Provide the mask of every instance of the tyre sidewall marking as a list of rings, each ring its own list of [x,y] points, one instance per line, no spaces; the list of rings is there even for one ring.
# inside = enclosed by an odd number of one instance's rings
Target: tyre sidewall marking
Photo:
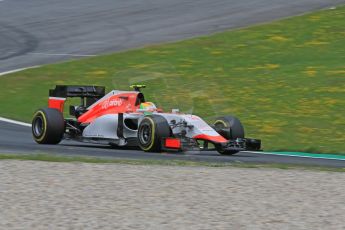
[[[228,126],[228,125],[225,121],[221,120],[216,120],[214,124],[215,125],[218,123],[222,123],[226,129]]]
[[[150,117],[146,117],[143,119],[147,119],[152,125],[152,129],[151,140],[151,144],[147,147],[143,147],[143,150],[146,151],[150,150],[153,146],[155,141],[155,124],[152,118]]]
[[[37,138],[36,138],[35,134],[34,137],[35,139],[40,142],[41,141],[44,139],[47,131],[47,123],[45,115],[42,111],[38,111],[34,114],[34,118],[39,115],[41,115],[42,119],[43,119],[44,127],[41,137]]]
[[[232,135],[231,124],[229,121],[221,120],[216,120],[214,124],[215,125],[218,123],[220,123],[224,125],[224,128],[230,128],[230,131],[228,138],[224,137],[225,138],[228,140],[229,137],[231,140]]]

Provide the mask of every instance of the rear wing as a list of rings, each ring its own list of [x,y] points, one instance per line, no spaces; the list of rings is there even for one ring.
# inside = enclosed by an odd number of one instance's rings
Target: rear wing
[[[49,96],[52,97],[60,97],[64,98],[71,97],[82,97],[86,98],[88,97],[92,98],[96,97],[100,98],[104,96],[105,94],[105,87],[101,86],[95,86],[65,85],[57,85],[56,84],[55,89],[50,89],[49,92]]]
[[[56,84],[55,89],[50,89],[49,92],[49,98],[48,107],[57,109],[63,112],[64,104],[66,99],[69,98],[76,97],[80,97],[81,99],[81,105],[84,106],[88,107],[101,98],[105,95],[105,87],[101,86],[94,86],[72,85],[57,85]]]

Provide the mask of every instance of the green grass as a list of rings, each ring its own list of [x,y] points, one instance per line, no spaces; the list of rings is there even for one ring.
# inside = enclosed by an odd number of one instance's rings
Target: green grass
[[[144,83],[149,86],[145,91],[147,99],[166,109],[179,107],[184,111],[190,111],[211,121],[213,116],[233,114],[239,117],[246,129],[248,136],[262,139],[264,149],[270,151],[289,151],[339,153],[345,153],[345,12],[345,7],[340,7],[334,10],[327,10],[271,23],[212,35],[169,44],[156,45],[136,50],[50,65],[35,69],[28,70],[0,77],[0,116],[26,121],[30,120],[35,109],[46,106],[48,90],[56,84],[94,84],[107,86],[108,91],[113,88],[128,89],[128,85],[135,83]]]
[[[93,163],[103,164],[101,163],[113,164],[143,165],[177,166],[184,167],[228,167],[251,168],[273,168],[290,170],[291,169],[321,171],[345,172],[345,168],[321,167],[305,165],[283,164],[272,164],[246,163],[238,162],[230,163],[208,162],[197,161],[177,160],[148,160],[140,159],[142,160],[132,159],[121,159],[99,158],[95,157],[73,156],[68,156],[45,154],[30,154],[26,155],[20,154],[0,154],[0,160],[26,160],[52,162],[72,162]]]

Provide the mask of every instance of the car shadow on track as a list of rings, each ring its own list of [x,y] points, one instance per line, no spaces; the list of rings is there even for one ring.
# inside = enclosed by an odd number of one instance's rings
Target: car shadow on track
[[[65,147],[70,147],[90,149],[94,149],[98,151],[102,151],[103,150],[108,153],[114,150],[118,152],[129,154],[134,153],[139,153],[145,155],[150,155],[165,156],[163,155],[169,156],[167,155],[173,156],[198,157],[203,158],[201,157],[214,158],[229,158],[227,159],[236,158],[255,158],[256,156],[250,154],[246,152],[247,153],[241,153],[241,152],[234,155],[230,155],[228,156],[224,155],[220,155],[218,152],[214,151],[195,151],[179,152],[175,151],[167,152],[156,153],[152,152],[146,152],[142,151],[139,147],[132,146],[134,147],[125,147],[105,145],[88,143],[76,143],[72,142],[72,143],[65,142],[65,143],[58,144]]]

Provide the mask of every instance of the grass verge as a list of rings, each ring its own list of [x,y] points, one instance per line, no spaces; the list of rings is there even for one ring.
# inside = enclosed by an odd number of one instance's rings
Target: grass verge
[[[218,115],[234,114],[240,118],[244,125],[248,136],[259,138],[263,140],[264,149],[268,151],[289,151],[339,153],[345,153],[345,45],[345,6],[331,10],[327,10],[252,27],[212,35],[169,44],[156,45],[136,50],[50,65],[0,77],[0,116],[26,121],[30,120],[34,110],[47,104],[48,89],[57,84],[87,84],[106,85],[108,90],[113,88],[128,89],[128,85],[134,83],[143,83],[149,86],[145,93],[147,99],[155,102],[165,109],[180,107],[183,111],[190,111],[209,120]]]
[[[29,154],[25,155],[19,154],[0,154],[0,160],[30,160],[35,161],[58,162],[72,162],[95,163],[122,164],[137,165],[153,165],[170,166],[193,167],[228,167],[251,168],[266,168],[289,169],[307,170],[322,171],[345,172],[345,168],[320,167],[314,166],[304,165],[282,164],[269,164],[247,163],[233,162],[235,163],[219,163],[198,161],[172,160],[154,160],[122,159],[97,158],[95,157],[71,156],[67,156],[44,154]]]

